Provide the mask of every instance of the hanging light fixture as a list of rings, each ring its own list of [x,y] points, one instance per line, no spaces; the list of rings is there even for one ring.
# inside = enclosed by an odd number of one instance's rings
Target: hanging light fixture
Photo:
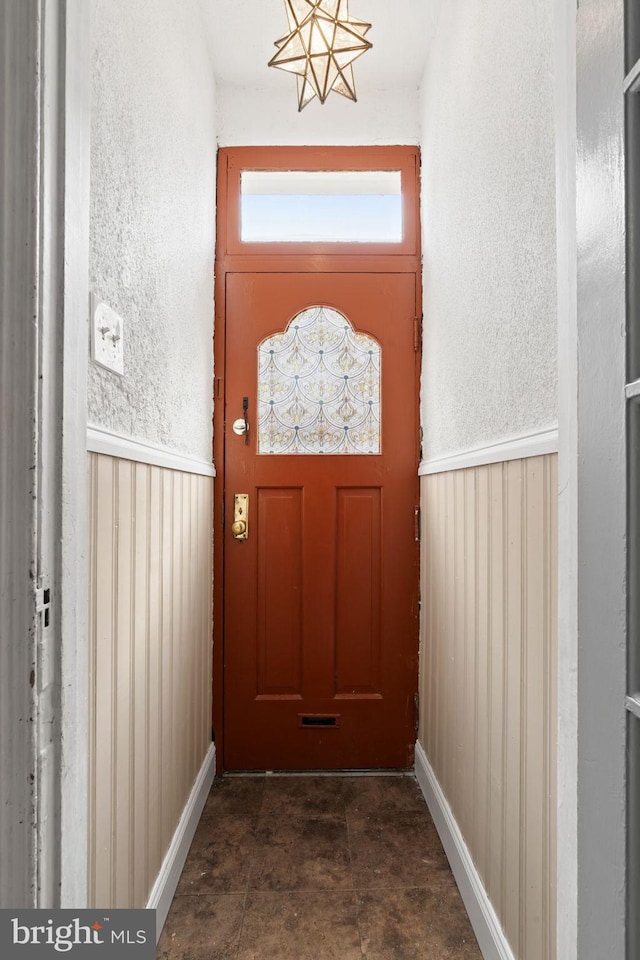
[[[365,37],[372,25],[349,17],[348,0],[284,0],[291,32],[275,43],[278,51],[270,61],[269,65],[297,75],[299,111],[316,97],[324,104],[331,90],[352,100],[356,99],[352,62],[373,46]]]

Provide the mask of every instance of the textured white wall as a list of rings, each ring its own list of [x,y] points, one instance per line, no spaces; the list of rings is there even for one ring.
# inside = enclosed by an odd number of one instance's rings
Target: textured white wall
[[[201,458],[211,459],[213,280],[215,188],[215,88],[210,43],[211,24],[200,0],[92,0],[93,58],[91,160],[91,285],[94,292],[125,318],[125,375],[122,379],[89,362],[88,422]]]
[[[269,85],[259,91],[220,83],[218,90],[218,133],[220,146],[270,145],[346,145],[417,144],[419,139],[419,95],[417,86],[384,90],[367,90],[355,103],[333,93],[322,106],[315,100],[299,113],[297,106],[297,90],[295,78],[283,74],[275,78],[281,82],[276,91],[272,78],[268,75]],[[354,73],[358,92],[357,64]]]
[[[552,0],[470,0],[464,3],[441,0],[437,26],[429,46],[422,90],[421,122],[425,295],[423,397],[424,457],[443,457],[557,424],[554,104],[552,26]]]

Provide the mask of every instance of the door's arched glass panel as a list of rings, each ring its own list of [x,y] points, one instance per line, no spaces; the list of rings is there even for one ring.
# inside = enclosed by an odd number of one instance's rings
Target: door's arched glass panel
[[[258,454],[379,454],[381,450],[381,402],[380,393],[381,347],[371,336],[355,331],[347,318],[334,309],[324,306],[314,306],[303,311],[293,318],[285,330],[266,339],[258,346]]]

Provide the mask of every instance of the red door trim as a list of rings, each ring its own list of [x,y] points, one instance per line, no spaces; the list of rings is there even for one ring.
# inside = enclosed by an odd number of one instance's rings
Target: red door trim
[[[223,773],[224,741],[224,532],[222,515],[225,487],[224,437],[225,385],[225,331],[227,274],[241,272],[388,272],[411,273],[415,275],[417,312],[422,312],[420,212],[420,153],[416,146],[384,146],[380,147],[257,147],[221,148],[218,154],[214,353],[215,377],[213,454],[217,474],[214,485],[213,710],[212,719],[216,742],[216,773]],[[345,254],[337,245],[241,244],[239,238],[239,170],[246,169],[303,169],[316,170],[339,169],[401,169],[403,176],[403,202],[405,233],[402,245],[359,245],[356,253]],[[421,346],[416,343],[416,386],[420,379]],[[420,458],[419,440],[416,436],[416,464]],[[416,470],[416,506],[419,494],[419,482]],[[416,410],[419,403],[419,393],[416,387]]]

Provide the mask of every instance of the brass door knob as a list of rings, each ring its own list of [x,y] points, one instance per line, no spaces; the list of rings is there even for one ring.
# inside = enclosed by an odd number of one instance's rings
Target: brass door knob
[[[246,532],[247,526],[245,521],[241,520],[236,520],[232,525],[232,534],[236,537],[240,536]]]

